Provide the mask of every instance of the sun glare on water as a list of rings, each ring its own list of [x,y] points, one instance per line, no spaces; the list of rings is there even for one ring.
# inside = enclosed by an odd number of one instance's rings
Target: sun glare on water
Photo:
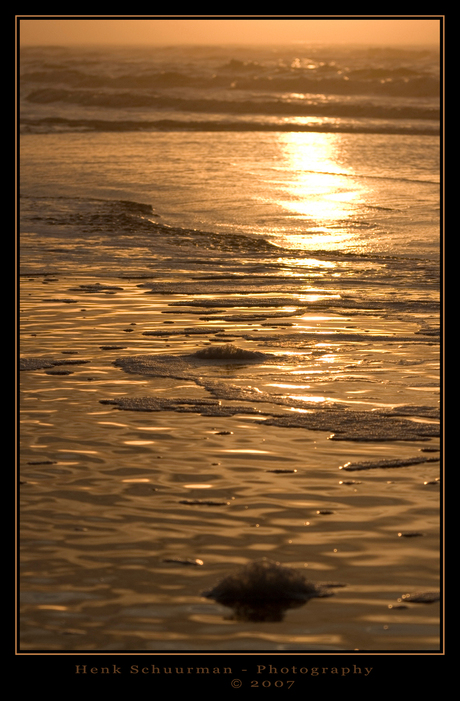
[[[286,215],[296,221],[298,226],[305,225],[305,236],[283,236],[283,244],[295,248],[309,248],[325,250],[356,246],[356,220],[359,215],[359,210],[366,198],[365,185],[353,177],[354,173],[344,161],[344,150],[340,134],[292,133],[279,134],[279,145],[283,170],[289,171],[290,177],[284,180],[288,184],[280,194],[279,205],[285,211]]]

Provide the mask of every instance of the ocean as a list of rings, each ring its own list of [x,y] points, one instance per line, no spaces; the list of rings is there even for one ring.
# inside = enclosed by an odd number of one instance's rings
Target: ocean
[[[187,46],[87,48],[31,47],[20,50],[19,140],[21,649],[25,651],[314,651],[438,651],[440,647],[440,271],[442,248],[440,105],[440,58],[432,49],[300,45],[252,47]],[[257,622],[203,595],[222,578],[264,558],[304,575],[333,594]]]

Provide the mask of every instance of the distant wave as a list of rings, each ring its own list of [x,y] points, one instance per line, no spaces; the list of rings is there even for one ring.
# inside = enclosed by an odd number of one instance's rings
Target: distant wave
[[[288,123],[284,122],[269,123],[253,121],[230,121],[206,120],[198,121],[165,119],[161,120],[132,120],[70,119],[59,117],[45,117],[41,119],[25,118],[21,121],[21,133],[64,132],[113,132],[152,131],[249,132],[301,132],[348,133],[434,135],[439,134],[439,128],[436,123],[432,125],[412,123],[408,125],[399,124],[396,120],[392,122],[385,121],[381,124],[371,123],[364,121],[336,123],[310,124],[300,124],[293,122]]]
[[[259,131],[336,132],[398,134],[438,134],[441,112],[439,98],[440,94],[439,59],[435,52],[426,51],[362,50],[343,47],[309,47],[307,56],[305,47],[290,47],[276,49],[259,47],[158,47],[154,49],[131,48],[54,50],[41,47],[22,50],[20,84],[22,132],[91,131]]]
[[[398,177],[381,175],[374,175],[358,173],[354,173],[350,174],[345,172],[324,171],[304,169],[303,173],[311,173],[320,175],[324,175],[342,177],[350,177],[362,179],[383,180],[396,180],[402,182],[412,182],[420,184],[432,184],[439,185],[439,181],[435,180],[415,178]],[[392,211],[392,208],[367,205],[368,208],[386,211]]]
[[[127,89],[142,89],[189,88],[206,90],[225,89],[276,92],[293,92],[332,95],[366,95],[370,94],[391,96],[436,97],[440,92],[440,81],[438,77],[430,74],[420,74],[404,67],[394,68],[367,68],[359,70],[339,72],[336,67],[328,70],[318,70],[313,76],[311,71],[302,71],[288,67],[281,67],[275,70],[260,66],[253,70],[235,68],[210,74],[194,74],[176,70],[135,73],[127,73],[114,77],[105,75],[84,73],[80,70],[63,68],[52,70],[45,70],[24,72],[20,79],[23,84],[41,83],[51,85],[66,85],[72,89],[90,88]]]
[[[221,232],[172,226],[162,221],[160,215],[154,211],[150,204],[129,200],[58,196],[50,199],[58,201],[58,206],[48,210],[50,196],[40,197],[21,194],[21,200],[32,215],[34,225],[43,224],[46,228],[58,225],[65,227],[66,231],[78,230],[78,236],[84,234],[91,237],[94,231],[98,235],[112,236],[139,235],[150,240],[152,236],[166,246],[186,247],[199,245],[203,251],[208,250],[225,252],[237,255],[255,253],[278,258],[280,254],[299,256],[299,250],[261,236],[249,234]],[[308,255],[333,260],[403,261],[407,259],[397,253],[389,254],[363,251],[331,250],[318,248],[309,250]],[[410,261],[418,260],[418,275],[422,274],[421,260],[432,277],[438,278],[438,264],[421,257]],[[199,304],[207,307],[220,306],[221,300],[209,300],[205,302],[200,299]],[[69,207],[65,206],[66,202],[70,203]]]
[[[131,92],[111,92],[49,88],[43,88],[32,92],[27,97],[28,102],[39,104],[49,104],[60,102],[88,107],[118,108],[142,108],[175,110],[183,113],[234,114],[245,114],[338,117],[357,117],[375,119],[425,119],[439,120],[440,111],[438,106],[388,105],[374,104],[370,102],[363,103],[331,102],[322,103],[315,99],[291,100],[282,99],[258,100],[186,99],[148,93]]]

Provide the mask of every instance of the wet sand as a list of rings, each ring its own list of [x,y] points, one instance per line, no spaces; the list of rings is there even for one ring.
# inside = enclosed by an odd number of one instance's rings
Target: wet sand
[[[249,283],[243,300],[221,280],[190,281],[190,271],[163,274],[158,282],[127,275],[100,277],[56,268],[21,276],[21,450],[20,454],[21,564],[21,650],[268,651],[402,651],[439,649],[439,600],[408,595],[439,592],[440,482],[438,407],[439,347],[432,333],[433,317],[421,327],[418,319],[381,318],[375,311],[320,308],[313,300],[293,298],[288,283],[272,285],[254,300]],[[201,595],[241,566],[264,557],[300,571],[312,584],[341,583],[330,598],[315,598],[287,613],[281,621],[258,623],[232,618],[230,609]],[[206,362],[211,349],[230,344],[248,353],[235,361]],[[357,432],[363,411],[374,412],[375,425],[367,439]],[[356,406],[351,426],[345,422],[344,409]],[[153,365],[138,359],[154,355]]]

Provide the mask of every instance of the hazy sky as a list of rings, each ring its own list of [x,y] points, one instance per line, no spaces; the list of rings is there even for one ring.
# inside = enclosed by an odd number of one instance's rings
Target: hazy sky
[[[250,19],[244,16],[237,18],[209,18],[201,19],[197,16],[170,20],[164,16],[124,16],[103,18],[88,16],[84,19],[70,17],[51,19],[42,15],[18,15],[21,45],[132,44],[224,44],[314,42],[337,43],[360,43],[380,45],[403,44],[439,44],[440,16],[419,16],[388,19],[360,16],[349,16],[320,19],[316,16],[286,16]]]

